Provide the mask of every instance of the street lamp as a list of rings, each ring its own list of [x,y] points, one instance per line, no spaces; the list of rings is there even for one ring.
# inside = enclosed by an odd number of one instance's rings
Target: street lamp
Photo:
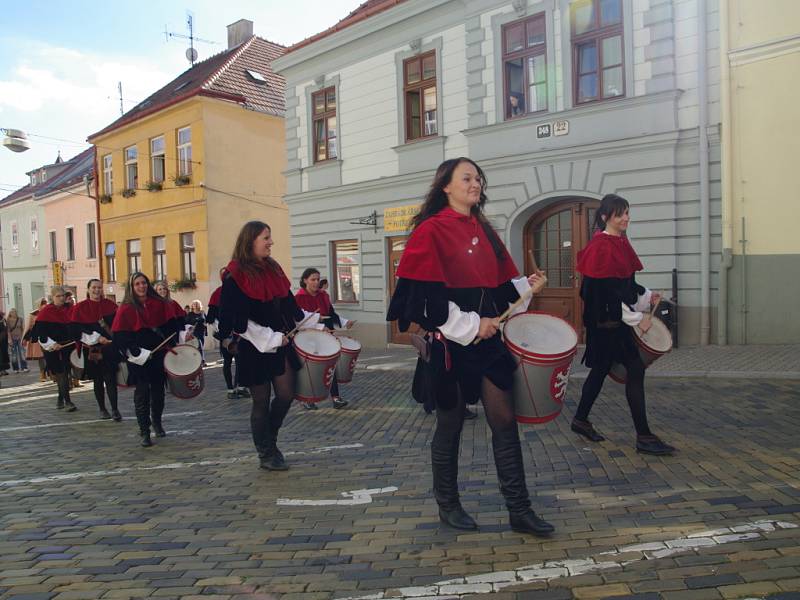
[[[30,149],[30,144],[25,133],[21,130],[0,128],[0,129],[5,135],[3,142],[3,146],[14,152],[20,153]]]

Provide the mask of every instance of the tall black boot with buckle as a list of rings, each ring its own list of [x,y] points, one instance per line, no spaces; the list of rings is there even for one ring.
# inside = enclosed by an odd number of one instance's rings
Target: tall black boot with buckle
[[[510,517],[510,525],[513,531],[521,533],[526,533],[538,536],[546,536],[554,532],[554,526],[537,516],[531,508],[531,504],[525,480],[524,466],[518,432],[516,426],[508,431],[494,434],[492,439],[494,456],[501,492],[505,498]]]
[[[431,447],[431,460],[433,476],[433,492],[439,507],[439,517],[442,522],[456,529],[469,530],[474,530],[478,528],[477,523],[466,512],[461,505],[458,490],[458,451],[460,439],[460,432],[445,434],[437,427]]]

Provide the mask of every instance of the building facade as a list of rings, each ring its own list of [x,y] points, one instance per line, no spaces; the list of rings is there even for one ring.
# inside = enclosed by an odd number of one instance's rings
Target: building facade
[[[407,341],[384,320],[409,219],[423,198],[438,164],[448,157],[469,156],[484,168],[489,182],[487,212],[521,270],[532,272],[534,262],[548,274],[549,285],[535,307],[564,317],[581,331],[580,283],[574,270],[576,255],[591,235],[589,225],[601,196],[615,192],[631,201],[632,224],[628,232],[646,267],[641,282],[678,299],[681,343],[707,343],[714,340],[720,248],[719,32],[717,3],[695,0],[370,0],[334,27],[292,47],[273,66],[286,79],[287,135],[287,195],[292,231],[293,276],[311,265],[330,275],[336,310],[360,321],[359,335],[368,346]]]
[[[252,35],[252,22],[241,21],[229,26],[229,49],[192,67],[103,130],[89,137],[96,147],[102,260],[101,268],[108,292],[121,299],[129,273],[140,270],[155,280],[167,279],[176,290],[173,297],[183,305],[196,298],[206,303],[212,291],[219,285],[219,269],[228,263],[239,228],[248,220],[263,220],[276,232],[273,256],[289,269],[288,212],[282,201],[285,183],[281,174],[285,167],[283,107],[283,80],[272,73],[269,65],[285,48]]]
[[[800,4],[789,0],[771,2],[768,10],[756,0],[737,2],[722,0],[721,7],[721,53],[723,160],[723,266],[721,270],[719,327],[723,341],[731,343],[796,343],[800,338],[800,310],[796,301],[800,284],[800,241],[797,234],[795,167],[800,149],[800,114],[795,103],[796,80],[787,74],[800,72]]]

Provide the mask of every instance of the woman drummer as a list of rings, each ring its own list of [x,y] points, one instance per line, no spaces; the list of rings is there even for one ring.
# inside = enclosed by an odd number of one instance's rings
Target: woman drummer
[[[510,524],[513,531],[546,536],[554,531],[553,526],[537,516],[532,509],[526,484],[522,453],[510,390],[516,364],[501,340],[499,315],[520,298],[520,292],[529,293],[531,284],[537,292],[546,281],[539,273],[511,282],[519,275],[511,257],[484,215],[486,179],[480,167],[468,158],[449,159],[440,165],[420,211],[412,220],[413,229],[397,270],[399,280],[390,304],[387,320],[398,320],[400,331],[406,331],[412,321],[433,333],[431,362],[439,375],[436,381],[436,428],[431,446],[434,492],[442,522],[458,529],[476,530],[477,524],[461,507],[457,482],[459,449],[465,403],[480,396],[492,434],[493,451],[500,487],[510,514]]]
[[[32,341],[38,342],[44,351],[44,355],[48,371],[55,378],[58,388],[57,410],[66,407],[68,412],[73,412],[78,409],[72,402],[69,394],[70,384],[69,378],[70,372],[70,365],[69,356],[72,349],[71,337],[69,329],[70,319],[70,307],[65,304],[66,295],[65,290],[62,286],[52,286],[51,291],[51,302],[39,309],[31,334]]]
[[[635,281],[635,272],[644,269],[626,234],[629,223],[629,203],[618,195],[608,194],[602,200],[596,212],[593,228],[595,232],[590,242],[578,255],[577,269],[583,276],[580,294],[584,304],[583,319],[586,330],[586,347],[583,361],[591,370],[583,386],[581,399],[571,426],[573,431],[596,443],[606,439],[596,431],[588,419],[592,407],[613,364],[619,363],[625,366],[627,373],[625,393],[637,435],[636,446],[638,452],[657,455],[673,454],[675,447],[665,443],[652,433],[648,425],[644,388],[644,366],[634,340],[633,326],[639,328],[643,333],[648,331],[652,324],[648,308],[658,304],[661,296],[641,286]]]
[[[83,343],[82,350],[85,354],[85,377],[92,379],[94,392],[100,413],[100,418],[121,421],[122,417],[118,409],[117,371],[120,360],[119,352],[112,342],[111,328],[117,309],[116,303],[103,297],[102,281],[98,279],[90,279],[87,286],[87,298],[79,302],[72,308],[70,317],[72,338],[78,343]],[[107,410],[105,402],[106,393],[111,407],[111,415]],[[96,339],[92,345],[85,345],[90,338]]]
[[[135,382],[134,399],[135,410],[141,438],[141,446],[151,447],[150,424],[158,437],[166,437],[162,422],[165,394],[164,354],[176,341],[177,334],[181,329],[181,318],[176,315],[171,303],[164,299],[155,291],[146,275],[140,272],[134,272],[130,276],[126,285],[124,298],[117,311],[112,326],[114,342],[122,354],[127,356],[131,375]]]
[[[303,311],[298,307],[290,288],[290,283],[277,261],[271,257],[272,240],[270,227],[266,223],[251,220],[243,226],[238,236],[222,287],[219,332],[223,348],[236,355],[239,384],[248,387],[252,398],[251,421],[252,437],[263,469],[281,471],[289,469],[277,445],[278,433],[294,397],[295,370],[299,365],[286,336],[303,317]],[[270,399],[272,388],[275,396]]]
[[[294,295],[298,304],[303,310],[310,312],[318,312],[320,316],[320,321],[328,331],[333,331],[335,327],[350,329],[354,325],[352,321],[338,315],[333,307],[328,294],[320,288],[320,272],[314,268],[308,268],[301,274],[300,285],[300,290]],[[340,397],[338,382],[334,376],[330,392],[334,409],[340,409],[347,406],[348,402]],[[317,403],[307,402],[303,404],[306,409],[317,410]]]

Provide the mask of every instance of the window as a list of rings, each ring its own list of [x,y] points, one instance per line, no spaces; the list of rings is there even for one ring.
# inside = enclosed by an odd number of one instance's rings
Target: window
[[[50,261],[55,263],[58,259],[57,246],[57,236],[55,231],[49,231],[50,253]]]
[[[138,186],[138,152],[137,147],[133,146],[125,149],[126,186],[126,189],[136,189]]]
[[[140,239],[133,239],[127,241],[128,251],[128,256],[129,276],[135,272],[141,272],[141,243]]]
[[[17,221],[11,221],[11,242],[12,250],[14,254],[19,254],[19,237],[18,226]]]
[[[165,181],[165,147],[164,138],[162,135],[161,137],[150,139],[151,169],[151,181],[158,183]]]
[[[188,233],[181,233],[181,242],[182,270],[184,279],[196,280],[195,263],[195,248],[194,233],[190,232]]]
[[[107,242],[105,245],[106,269],[106,274],[107,280],[113,282],[117,280],[115,248],[115,242]]]
[[[624,95],[624,68],[622,0],[579,0],[571,5],[571,12],[574,90],[575,103],[578,104],[617,97]]]
[[[30,176],[30,185],[32,186],[36,186],[37,184],[37,174],[35,173],[31,173]]]
[[[112,154],[103,155],[103,193],[109,195],[113,195],[113,182],[112,159]]]
[[[74,227],[66,227],[66,244],[67,252],[66,261],[75,261],[75,248]]]
[[[503,62],[505,93],[504,102],[507,119],[547,110],[548,93],[545,20],[544,13],[506,25],[503,29]]]
[[[47,179],[47,171],[44,169],[42,169],[40,173],[40,179],[41,183],[45,183]]]
[[[38,221],[37,217],[33,216],[30,220],[31,249],[33,253],[38,253],[39,251]]]
[[[153,272],[155,280],[166,280],[166,245],[165,236],[156,236],[153,240],[154,269]]]
[[[336,87],[329,87],[312,94],[314,145],[314,162],[336,159],[338,157],[337,142]]]
[[[96,223],[87,223],[86,226],[87,233],[86,237],[87,249],[87,259],[96,259],[97,255],[97,251],[96,244],[97,246],[96,233]]]
[[[405,109],[406,141],[429,137],[437,135],[437,100],[436,77],[436,57],[434,51],[404,61],[403,66]]]
[[[335,276],[334,287],[334,301],[344,303],[358,303],[360,293],[360,272],[358,240],[344,240],[332,242],[332,251]]]
[[[184,176],[192,174],[192,159],[191,136],[191,127],[187,127],[178,130],[177,145],[178,167],[178,176]]]

